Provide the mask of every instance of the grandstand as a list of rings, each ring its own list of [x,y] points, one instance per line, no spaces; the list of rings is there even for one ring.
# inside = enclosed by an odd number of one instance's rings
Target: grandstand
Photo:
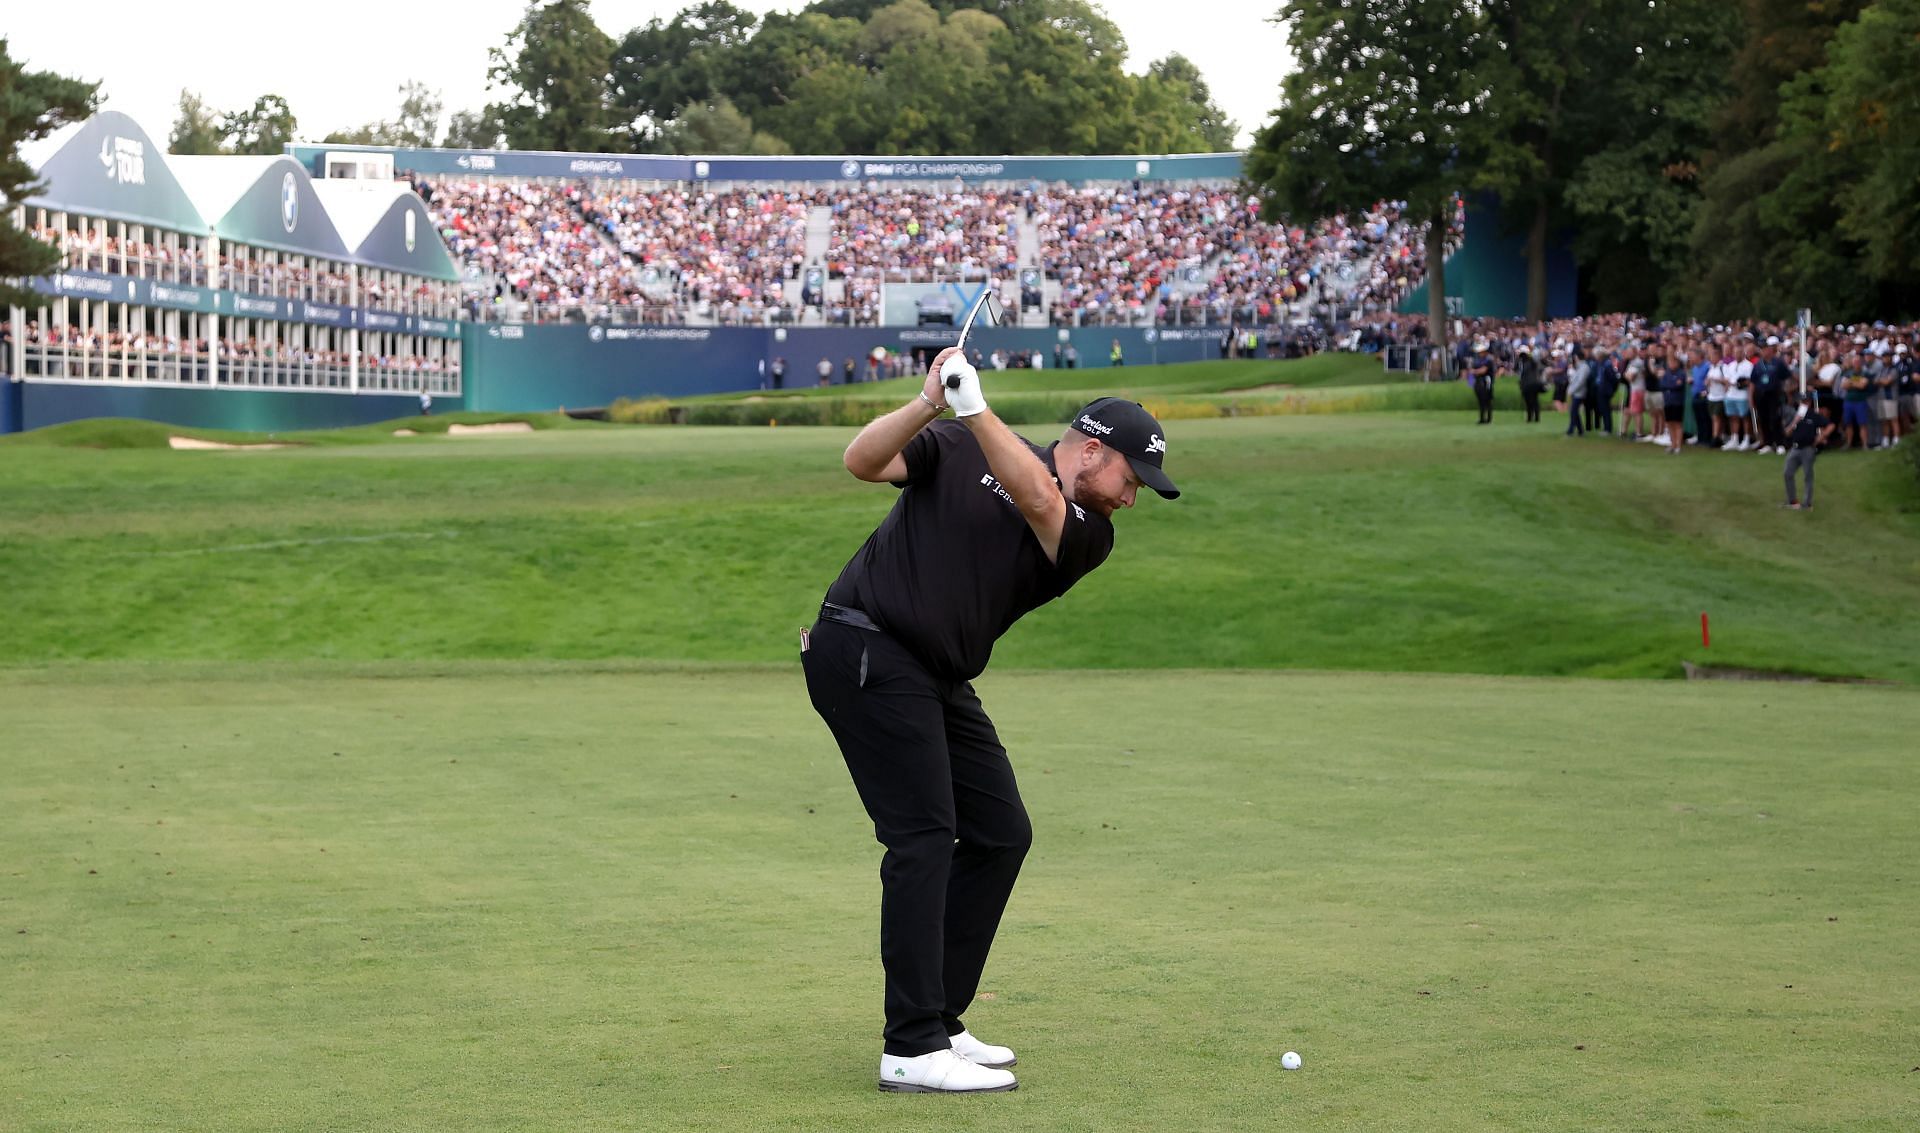
[[[16,211],[15,222],[64,250],[63,269],[36,283],[45,305],[10,313],[0,367],[34,385],[15,426],[106,413],[159,416],[205,424],[335,424],[401,415],[422,394],[454,407],[501,409],[603,404],[617,396],[672,395],[762,385],[777,358],[811,376],[826,361],[837,379],[898,372],[953,339],[952,319],[984,286],[998,286],[1018,326],[998,345],[1021,364],[1108,358],[1112,344],[1143,361],[1315,351],[1371,313],[1385,312],[1420,282],[1424,235],[1393,203],[1300,226],[1266,224],[1240,178],[1239,154],[1069,158],[690,158],[296,146],[279,158],[167,156],[133,121],[109,111],[47,140],[28,154],[48,188]],[[302,396],[233,404],[187,396],[240,390]]]

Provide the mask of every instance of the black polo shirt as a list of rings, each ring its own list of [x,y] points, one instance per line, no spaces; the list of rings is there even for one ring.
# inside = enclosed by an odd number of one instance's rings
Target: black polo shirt
[[[908,472],[895,505],[829,589],[826,601],[864,611],[879,627],[909,649],[936,677],[969,681],[985,669],[995,641],[1022,615],[1061,595],[1105,560],[1114,545],[1110,519],[1069,501],[1056,561],[1049,561],[1031,527],[989,469],[985,455],[967,427],[958,421],[936,421],[916,435],[903,451]],[[1025,442],[1053,474],[1054,446],[1042,448]]]
[[[1789,421],[1789,443],[1792,448],[1811,448],[1817,443],[1820,431],[1831,422],[1817,411],[1811,410]]]

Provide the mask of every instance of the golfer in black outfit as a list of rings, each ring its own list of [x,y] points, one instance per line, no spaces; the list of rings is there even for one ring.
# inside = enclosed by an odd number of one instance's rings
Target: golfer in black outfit
[[[1015,1089],[1013,1051],[976,1040],[962,1024],[1032,834],[1008,756],[969,682],[986,666],[993,644],[1021,615],[1059,596],[1105,560],[1113,545],[1112,511],[1131,506],[1142,484],[1171,499],[1179,493],[1161,468],[1167,444],[1158,422],[1136,403],[1105,397],[1082,409],[1057,443],[1042,449],[1016,435],[988,409],[973,368],[958,360],[958,388],[948,390],[940,378],[952,349],[936,358],[918,398],[865,427],[845,452],[844,464],[859,479],[902,488],[894,507],[833,583],[801,654],[812,702],[838,743],[885,854],[882,861],[881,953],[885,974],[885,1026],[879,1088],[902,1092],[983,1092]],[[938,420],[950,406],[960,421]]]

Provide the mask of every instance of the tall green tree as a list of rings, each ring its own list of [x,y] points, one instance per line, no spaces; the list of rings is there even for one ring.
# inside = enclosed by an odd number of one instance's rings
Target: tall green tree
[[[440,144],[445,148],[456,149],[496,149],[501,147],[503,140],[500,125],[483,109],[479,111],[458,110],[449,116],[446,133]]]
[[[170,133],[169,150],[173,154],[192,155],[218,154],[225,152],[225,133],[218,113],[205,105],[198,95],[183,88],[179,95],[178,112]]]
[[[1856,319],[1913,313],[1920,304],[1920,119],[1920,0],[1877,0],[1832,35],[1824,64],[1784,86],[1778,143],[1811,159],[1794,165],[1762,204],[1776,226],[1804,222],[1809,216],[1833,220],[1814,240],[1803,240],[1785,268],[1805,306],[1826,306],[1836,317]]]
[[[1172,92],[1183,129],[1195,137],[1202,149],[1212,152],[1225,152],[1232,149],[1239,126],[1214,102],[1212,93],[1198,67],[1183,55],[1173,53],[1151,64],[1142,82],[1143,87],[1154,81],[1164,85]]]
[[[1820,73],[1836,31],[1861,13],[1865,0],[1744,0],[1744,42],[1728,71],[1728,98],[1716,117],[1715,141],[1702,164],[1699,206],[1686,269],[1681,277],[1681,302],[1687,312],[1714,319],[1784,314],[1804,305],[1823,312],[1867,313],[1872,307],[1872,289],[1838,241],[1839,201],[1847,176],[1815,130],[1781,131],[1783,95],[1799,100],[1798,120],[1806,124],[1824,116],[1825,82]]]
[[[1598,308],[1688,316],[1683,284],[1691,253],[1691,240],[1702,206],[1701,171],[1715,140],[1715,119],[1725,101],[1724,61],[1736,51],[1742,34],[1737,12],[1721,0],[1666,0],[1650,6],[1629,1],[1617,9],[1604,9],[1585,35],[1586,74],[1564,109],[1555,160],[1566,173],[1552,211],[1556,225],[1564,219],[1575,226],[1574,252],[1586,268]]]
[[[506,94],[505,100],[488,105],[486,113],[501,126],[506,141],[512,148],[565,150],[595,152],[608,147],[615,116],[610,100],[610,66],[615,44],[591,19],[588,0],[534,0],[501,48],[490,49],[489,88]]]
[[[95,111],[98,85],[69,78],[47,71],[28,71],[24,63],[11,57],[7,40],[0,36],[0,307],[38,305],[39,298],[16,281],[44,275],[59,265],[61,251],[13,224],[13,207],[44,188],[19,152],[22,145],[45,137],[67,124],[84,120]]]
[[[690,104],[706,104],[717,95],[729,95],[729,59],[752,39],[758,17],[724,0],[704,0],[664,21],[658,17],[626,34],[613,51],[610,65],[611,101],[616,117],[636,149],[651,148],[663,124]]]
[[[408,81],[397,88],[402,100],[397,117],[391,120],[382,120],[350,130],[332,132],[322,139],[324,143],[377,145],[422,148],[433,146],[438,136],[443,103],[438,93],[417,81]]]
[[[1281,11],[1297,66],[1283,81],[1281,106],[1257,136],[1245,162],[1248,177],[1266,189],[1263,207],[1270,220],[1291,217],[1307,220],[1335,212],[1361,210],[1384,198],[1406,200],[1409,217],[1426,226],[1426,279],[1429,290],[1429,334],[1436,345],[1446,344],[1444,249],[1454,196],[1492,148],[1486,105],[1491,57],[1498,48],[1483,5],[1465,0],[1377,0],[1361,7],[1337,0],[1290,0]]]
[[[736,108],[726,96],[719,95],[705,103],[689,104],[664,126],[659,135],[666,152],[685,155],[706,154],[779,155],[793,152],[782,140],[764,132],[755,130],[751,121]]]
[[[296,137],[297,122],[286,100],[277,94],[266,94],[257,99],[251,109],[222,114],[221,121],[225,152],[252,155],[279,155]]]

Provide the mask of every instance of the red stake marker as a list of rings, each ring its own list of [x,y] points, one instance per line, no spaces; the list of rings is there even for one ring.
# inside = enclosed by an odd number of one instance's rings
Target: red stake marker
[[[1710,647],[1709,627],[1708,616],[1707,612],[1702,612],[1701,617],[1701,625],[1702,643],[1703,649]]]

